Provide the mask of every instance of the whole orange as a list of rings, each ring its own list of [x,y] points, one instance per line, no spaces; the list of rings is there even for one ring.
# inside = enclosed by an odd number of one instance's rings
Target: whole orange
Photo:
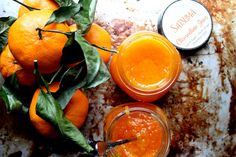
[[[88,109],[89,105],[87,96],[81,91],[78,89],[73,95],[71,99],[64,110],[64,114],[66,118],[72,122],[76,127],[80,128],[83,124],[86,118],[88,113]],[[37,89],[33,96],[30,106],[29,110],[29,114],[31,122],[38,132],[47,137],[57,137],[57,133],[52,125],[36,114],[36,105],[37,103],[40,90],[38,89]],[[60,82],[55,82],[57,83],[54,83],[49,86],[49,90],[52,92],[56,92],[59,88]],[[47,91],[44,88],[45,92]]]
[[[17,71],[22,69],[22,67],[20,65],[16,64],[16,61],[9,49],[9,48],[8,44],[3,50],[0,56],[0,70],[3,77],[3,78],[7,78],[8,77]]]
[[[23,3],[28,6],[38,9],[50,9],[55,10],[59,7],[57,3],[53,0],[24,0]],[[29,10],[25,7],[21,5],[18,12],[18,17],[22,16],[24,14],[29,12],[31,10]]]
[[[2,52],[0,56],[0,71],[4,79],[10,76],[16,72],[16,76],[18,80],[21,85],[29,86],[33,85],[36,81],[36,78],[34,74],[30,71],[28,71],[22,68],[16,61],[14,57],[10,51],[8,45],[7,45]]]
[[[95,23],[94,22],[91,26],[91,27],[85,36],[84,36],[87,41],[92,44],[94,44],[98,46],[104,47],[108,49],[111,49],[112,45],[111,38],[110,34],[102,27]],[[98,48],[97,49],[98,51],[100,56],[106,64],[107,63],[108,63],[110,59],[111,54],[112,53]]]
[[[39,69],[42,74],[46,74],[54,72],[59,68],[62,54],[62,50],[64,46],[68,39],[66,35],[60,33],[50,32],[41,31],[37,30],[38,28],[46,30],[55,30],[63,32],[69,32],[70,30],[66,24],[62,23],[53,23],[49,25],[45,26],[51,15],[54,10],[42,10],[38,11],[32,11],[17,19],[10,28],[8,36],[8,42],[10,50],[17,61],[25,69],[34,70],[34,60],[38,60]]]

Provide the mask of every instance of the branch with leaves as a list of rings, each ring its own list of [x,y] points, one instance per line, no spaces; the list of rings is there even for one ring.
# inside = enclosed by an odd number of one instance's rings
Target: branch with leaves
[[[60,81],[60,89],[55,93],[51,93],[48,88],[47,92],[41,91],[38,100],[36,109],[38,115],[52,124],[64,137],[73,141],[88,152],[92,151],[93,149],[82,134],[63,114],[63,110],[70,100],[76,90],[80,88],[87,89],[95,87],[105,82],[110,78],[110,74],[105,64],[100,57],[96,47],[111,52],[116,52],[99,46],[89,44],[84,38],[84,36],[90,28],[94,18],[97,0],[80,0],[77,4],[72,0],[55,0],[60,7],[54,11],[46,25],[57,22],[58,23],[72,21],[77,25],[77,31],[73,32],[62,32],[55,30],[46,30],[42,28],[37,28],[38,33],[40,38],[43,39],[42,32],[61,33],[67,36],[68,40],[62,52],[61,65],[57,72],[46,76],[41,75],[38,66],[39,63],[35,62],[35,73],[38,79],[39,87],[43,86],[48,87],[48,84],[56,81]],[[17,111],[23,111],[27,112],[28,110],[32,94],[26,94],[27,90],[23,91],[16,78],[16,74],[14,74],[6,79],[4,84],[0,88],[0,95],[6,104],[8,112]],[[7,45],[8,35],[8,31],[10,27],[17,19],[13,17],[4,17],[0,19],[0,52]],[[35,10],[35,8],[22,4],[30,10]],[[79,63],[74,66],[68,68],[67,65],[74,63]],[[34,89],[39,88],[36,85]],[[17,0],[13,0],[17,2]]]

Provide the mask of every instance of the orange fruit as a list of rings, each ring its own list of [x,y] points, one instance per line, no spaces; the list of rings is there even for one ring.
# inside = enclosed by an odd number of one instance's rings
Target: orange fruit
[[[91,27],[87,33],[84,37],[89,43],[94,44],[99,46],[104,47],[108,49],[111,49],[112,45],[111,41],[111,37],[109,33],[102,27],[95,23],[94,22],[91,26]],[[100,56],[106,64],[107,63],[108,63],[110,59],[111,54],[112,53],[98,48],[97,49],[98,51]]]
[[[46,30],[57,30],[63,32],[70,32],[69,28],[66,24],[62,23],[53,23],[49,25],[45,26],[51,15],[54,10],[42,10],[38,11],[32,11],[17,19],[10,28],[8,36],[8,42],[10,50],[17,61],[25,69],[34,70],[34,60],[38,60],[39,69],[42,74],[46,74],[54,72],[59,68],[62,54],[62,50],[64,46],[68,39],[66,35],[60,33],[50,32],[46,32],[35,30],[39,28]],[[42,36],[40,38],[40,31]]]
[[[64,110],[63,109],[65,117],[73,123],[76,127],[80,128],[83,124],[86,118],[88,113],[88,109],[89,105],[87,96],[81,91],[78,88],[74,94]],[[37,89],[33,96],[30,106],[29,111],[29,116],[32,123],[38,132],[45,136],[50,137],[57,137],[58,134],[57,133],[52,125],[36,114],[36,106],[40,90],[38,89]],[[60,83],[59,82],[55,82],[57,83],[54,83],[49,86],[49,90],[52,92],[56,92],[59,88]]]
[[[29,86],[33,85],[36,81],[36,78],[34,74],[33,73],[23,69],[16,61],[14,57],[10,51],[8,45],[7,45],[2,52],[0,56],[0,71],[4,79],[10,76],[14,73],[16,72],[16,76],[18,80],[21,85]]]
[[[18,80],[21,85],[27,86],[31,86],[35,84],[36,82],[36,75],[31,71],[27,71],[29,70],[21,69],[23,70],[18,70],[16,73],[17,80]]]
[[[38,9],[50,9],[54,10],[58,9],[59,6],[58,5],[54,0],[24,0],[23,3],[28,6]],[[21,5],[18,12],[18,17],[22,16],[24,14],[29,12],[31,10],[29,10],[25,7]]]
[[[3,77],[4,78],[6,78],[10,76],[17,71],[22,69],[22,67],[20,65],[16,64],[16,61],[9,49],[9,48],[8,44],[3,50],[0,56],[0,70]]]

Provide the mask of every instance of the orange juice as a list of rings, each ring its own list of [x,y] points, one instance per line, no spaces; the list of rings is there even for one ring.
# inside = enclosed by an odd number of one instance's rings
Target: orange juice
[[[104,129],[105,137],[106,142],[112,142],[125,139],[130,139],[134,137],[138,138],[128,143],[117,146],[108,152],[106,156],[111,157],[117,157],[115,156],[124,157],[157,157],[161,156],[162,157],[168,154],[170,138],[168,125],[166,117],[163,111],[158,107],[152,104],[141,102],[134,103],[130,103],[124,104],[114,108],[110,113],[106,116]]]
[[[174,46],[164,37],[154,32],[146,31],[140,31],[128,37],[120,46],[118,50],[118,54],[114,55],[111,62],[110,67],[111,74],[113,79],[121,89],[123,89],[128,95],[137,100],[149,102],[155,101],[166,93],[174,84],[180,73],[182,65],[180,56],[178,52]]]

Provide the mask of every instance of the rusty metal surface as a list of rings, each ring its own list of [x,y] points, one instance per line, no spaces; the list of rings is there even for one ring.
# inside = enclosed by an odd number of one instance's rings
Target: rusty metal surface
[[[212,34],[208,43],[196,52],[187,53],[182,53],[183,65],[183,70],[177,82],[171,90],[162,98],[154,103],[159,105],[166,113],[169,119],[172,134],[171,147],[169,156],[215,156],[219,157],[224,156],[236,156],[236,0],[200,0],[209,10],[212,16],[214,25]],[[96,21],[112,34],[113,43],[114,49],[129,35],[138,30],[149,30],[156,31],[156,25],[159,13],[172,0],[99,0],[97,8]],[[0,156],[6,157],[12,155],[25,157],[32,156],[80,156],[80,153],[75,149],[57,144],[42,138],[33,130],[24,115],[15,114],[7,115],[3,103],[0,103]],[[87,92],[90,99],[90,112],[85,126],[83,131],[87,137],[97,140],[103,139],[103,119],[105,114],[113,107],[122,103],[127,102],[134,101],[119,89],[111,79],[104,84]],[[16,14],[17,9],[13,10],[8,8],[19,7],[8,0],[0,3],[0,16]]]

